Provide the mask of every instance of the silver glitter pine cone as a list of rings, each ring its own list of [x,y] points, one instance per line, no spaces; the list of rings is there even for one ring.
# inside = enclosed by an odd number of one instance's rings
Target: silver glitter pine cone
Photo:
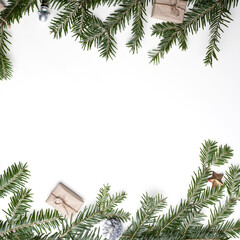
[[[118,219],[114,218],[112,219],[110,219],[106,220],[103,226],[103,236],[105,239],[112,240],[119,240],[123,233],[123,228],[122,224]]]

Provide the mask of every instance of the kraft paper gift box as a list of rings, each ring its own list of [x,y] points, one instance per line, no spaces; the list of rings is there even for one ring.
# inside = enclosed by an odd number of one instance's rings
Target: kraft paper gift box
[[[183,21],[186,8],[187,4],[187,1],[179,0],[155,0],[153,7],[152,13],[152,17],[155,18],[159,19],[164,20],[175,23],[182,23]]]
[[[46,201],[49,205],[56,209],[58,212],[65,216],[69,218],[75,214],[79,211],[83,203],[83,199],[60,182],[52,192]]]
[[[0,12],[6,9],[5,8],[5,7],[1,1],[0,2]]]

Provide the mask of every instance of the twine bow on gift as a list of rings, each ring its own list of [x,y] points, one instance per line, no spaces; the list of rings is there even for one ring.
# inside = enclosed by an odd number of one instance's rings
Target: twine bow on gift
[[[70,215],[69,211],[66,209],[69,208],[74,212],[77,213],[77,211],[69,205],[61,198],[57,196],[52,193],[51,194],[53,195],[54,199],[54,204],[59,205],[64,208],[64,209],[68,216]]]
[[[155,2],[157,4],[161,5],[165,5],[171,7],[171,13],[176,16],[179,16],[180,14],[180,13],[179,9],[184,10],[186,9],[181,8],[179,5],[180,0],[176,0],[176,1],[174,0],[174,2],[177,2],[175,3],[173,5],[171,0],[169,0],[170,4],[167,4]]]
[[[175,2],[177,3],[173,5],[171,4],[172,9],[171,10],[173,15],[178,16],[180,15],[180,11],[176,8],[179,7],[180,9],[179,4],[179,0],[178,0]]]

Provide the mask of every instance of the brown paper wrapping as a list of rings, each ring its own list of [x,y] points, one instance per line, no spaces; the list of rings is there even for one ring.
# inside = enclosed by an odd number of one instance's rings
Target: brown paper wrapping
[[[168,21],[171,22],[178,23],[182,23],[184,18],[184,14],[186,9],[187,3],[187,1],[181,0],[155,0],[153,7],[152,13],[152,17],[155,18]]]
[[[1,13],[4,9],[5,11],[5,7],[4,4],[0,1],[0,11]]]
[[[71,190],[61,183],[60,182],[52,192],[46,201],[48,204],[54,208],[60,213],[65,216],[69,218],[78,212],[81,207],[83,203],[83,202],[82,198],[75,193],[71,191]]]

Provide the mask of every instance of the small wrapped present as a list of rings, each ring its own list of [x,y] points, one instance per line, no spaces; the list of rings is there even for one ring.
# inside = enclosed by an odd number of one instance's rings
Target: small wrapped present
[[[187,1],[181,0],[155,0],[153,7],[152,13],[152,17],[155,18],[168,21],[168,22],[181,23],[183,22],[185,11],[186,11]]]
[[[83,202],[82,198],[75,193],[71,191],[71,190],[61,183],[60,182],[52,192],[46,201],[49,205],[53,207],[60,213],[65,216],[69,218],[73,215],[77,213],[81,207],[83,203]]]
[[[5,11],[5,6],[4,5],[1,1],[1,0],[0,1],[0,11],[1,13],[4,9]]]

